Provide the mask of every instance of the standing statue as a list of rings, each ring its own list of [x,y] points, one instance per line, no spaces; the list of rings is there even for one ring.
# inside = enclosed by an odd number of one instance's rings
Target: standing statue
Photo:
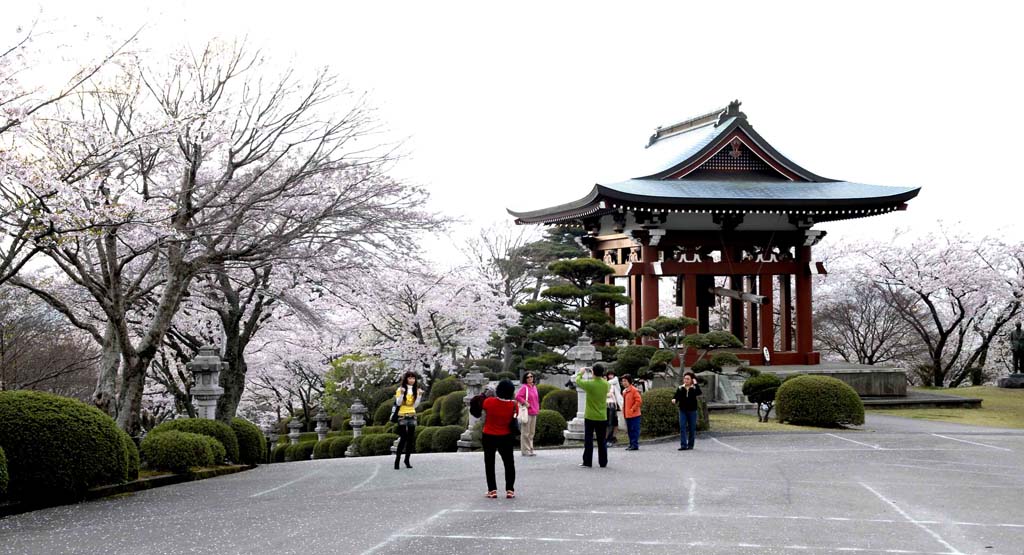
[[[1015,330],[1011,331],[1009,338],[1012,355],[1012,369],[1011,373],[1019,374],[1024,372],[1024,330],[1022,330],[1022,324],[1018,322]]]

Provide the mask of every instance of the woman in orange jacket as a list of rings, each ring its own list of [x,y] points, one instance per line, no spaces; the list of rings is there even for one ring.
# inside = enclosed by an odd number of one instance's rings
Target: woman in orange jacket
[[[626,374],[619,379],[622,385],[622,395],[624,402],[624,415],[629,441],[629,445],[626,450],[639,450],[638,442],[640,434],[641,408],[643,401],[641,395],[633,383],[632,375]]]

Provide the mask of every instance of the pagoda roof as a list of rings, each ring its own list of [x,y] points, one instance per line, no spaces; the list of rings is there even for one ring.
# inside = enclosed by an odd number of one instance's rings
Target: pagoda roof
[[[643,154],[639,176],[631,179],[595,184],[589,194],[575,201],[534,211],[508,211],[520,223],[557,223],[614,212],[624,209],[679,212],[746,212],[793,213],[813,215],[817,221],[834,220],[866,216],[904,208],[906,203],[920,192],[920,188],[871,185],[829,179],[806,170],[777,151],[752,128],[739,108],[740,102],[735,101],[726,108],[655,130]]]

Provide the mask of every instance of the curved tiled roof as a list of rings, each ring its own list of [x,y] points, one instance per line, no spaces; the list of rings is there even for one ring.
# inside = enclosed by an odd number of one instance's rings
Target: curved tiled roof
[[[533,211],[507,211],[521,223],[550,223],[589,216],[622,206],[680,210],[709,209],[753,211],[767,209],[789,212],[811,208],[833,215],[827,219],[843,219],[842,213],[852,217],[897,209],[918,194],[920,188],[880,186],[839,181],[819,176],[799,166],[778,152],[752,128],[739,108],[739,101],[720,111],[716,122],[713,113],[657,130],[641,157],[640,177],[614,182],[596,184],[586,196],[572,202]],[[756,154],[773,172],[720,172],[704,170],[703,166],[713,154],[719,153],[738,137],[746,149]]]

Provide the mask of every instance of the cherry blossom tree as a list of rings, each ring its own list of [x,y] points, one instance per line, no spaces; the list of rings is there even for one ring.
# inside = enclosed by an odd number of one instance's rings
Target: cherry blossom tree
[[[182,301],[195,279],[222,267],[225,271],[301,258],[317,247],[342,252],[379,253],[393,246],[392,234],[398,226],[410,233],[437,225],[437,219],[420,209],[426,192],[387,177],[391,151],[359,143],[375,130],[367,108],[324,69],[305,81],[292,69],[279,76],[268,75],[264,59],[241,44],[212,43],[200,51],[182,50],[167,61],[136,57],[115,76],[56,106],[59,116],[34,126],[33,144],[43,155],[37,163],[54,165],[63,177],[42,206],[39,226],[61,222],[60,230],[77,227],[41,244],[44,254],[76,284],[88,291],[104,314],[110,332],[101,334],[106,349],[119,352],[116,412],[119,425],[132,432],[136,429],[147,369],[161,347]],[[99,384],[110,384],[109,376],[101,375]],[[138,316],[138,325],[133,327],[129,314]]]
[[[924,346],[931,385],[956,387],[969,377],[972,369],[985,365],[992,342],[1009,322],[1021,313],[1024,296],[1024,267],[1021,244],[1007,244],[989,237],[978,237],[939,231],[906,241],[895,240],[885,244],[864,244],[854,251],[868,263],[864,267],[872,279],[891,294],[889,300]]]
[[[414,371],[425,376],[428,389],[435,378],[454,368],[459,357],[472,358],[473,354],[483,352],[492,333],[514,325],[519,316],[502,294],[461,270],[439,271],[415,263],[402,268],[388,269],[378,273],[361,275],[333,293],[339,301],[359,317],[366,330],[358,340],[361,352],[379,357],[397,372]]]

